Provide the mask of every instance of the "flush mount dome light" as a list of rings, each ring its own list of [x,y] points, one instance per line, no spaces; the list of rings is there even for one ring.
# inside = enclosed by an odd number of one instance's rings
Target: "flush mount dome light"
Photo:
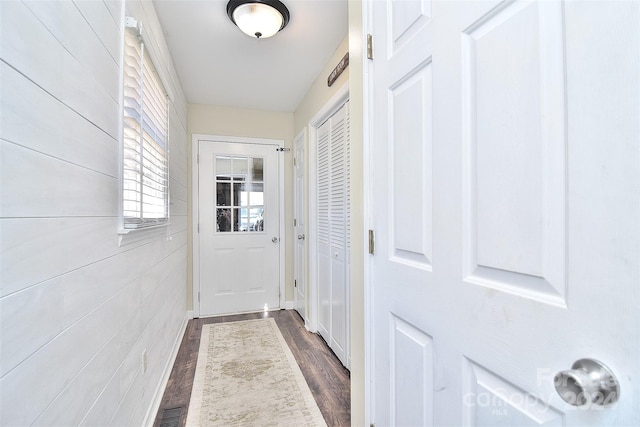
[[[266,38],[274,35],[285,27],[289,21],[290,16],[288,10],[284,4],[277,0],[231,0],[227,5],[227,13],[232,22],[242,31],[249,36],[257,38]]]

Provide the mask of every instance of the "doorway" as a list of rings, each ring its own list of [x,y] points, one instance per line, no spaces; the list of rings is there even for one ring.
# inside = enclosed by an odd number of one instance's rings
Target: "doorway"
[[[376,51],[367,71],[371,77],[366,105],[371,105],[368,192],[368,221],[375,234],[375,250],[368,259],[366,288],[371,324],[368,345],[370,422],[379,425],[502,425],[589,426],[638,424],[637,350],[640,337],[637,312],[640,271],[639,115],[640,107],[640,8],[633,2],[515,1],[467,2],[365,2]],[[581,375],[584,358],[599,359],[615,374],[600,380],[612,390],[617,376],[616,402],[599,390],[591,395],[579,380],[563,379]]]
[[[314,243],[309,246],[310,272],[310,284],[311,330],[319,333],[346,367],[350,367],[350,315],[349,302],[350,298],[349,273],[350,266],[349,185],[349,136],[348,89],[345,85],[310,122],[310,156],[309,163],[314,166],[309,168],[310,194],[309,198],[310,212],[310,241]]]
[[[283,283],[282,274],[283,246],[281,242],[282,218],[282,175],[279,149],[282,145],[282,141],[221,137],[194,137],[196,164],[194,175],[194,311],[199,317],[273,309],[283,307],[281,299]]]

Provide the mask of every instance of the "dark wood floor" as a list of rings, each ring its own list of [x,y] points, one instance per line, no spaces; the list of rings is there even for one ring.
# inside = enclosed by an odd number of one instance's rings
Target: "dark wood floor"
[[[345,369],[321,337],[306,330],[302,319],[296,311],[290,310],[275,311],[197,319],[190,320],[182,342],[153,427],[173,425],[180,427],[184,427],[192,388],[200,342],[201,329],[204,324],[263,318],[268,317],[274,318],[283,336],[296,359],[328,426],[350,426],[350,382],[349,371]],[[175,422],[166,422],[171,416]],[[181,410],[170,411],[176,408],[181,408]],[[165,419],[163,424],[163,414]]]

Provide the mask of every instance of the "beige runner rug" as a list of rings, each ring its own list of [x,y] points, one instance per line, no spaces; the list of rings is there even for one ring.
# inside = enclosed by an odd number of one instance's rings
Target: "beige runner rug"
[[[186,423],[186,427],[229,426],[326,426],[322,415],[301,372],[273,318],[203,325],[194,383]]]

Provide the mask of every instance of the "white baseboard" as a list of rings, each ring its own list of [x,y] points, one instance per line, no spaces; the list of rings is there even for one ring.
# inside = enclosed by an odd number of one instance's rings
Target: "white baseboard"
[[[294,309],[294,301],[285,301],[285,306],[284,308],[288,310]]]
[[[194,316],[193,310],[189,310],[188,312],[187,310],[187,319],[191,320],[192,318],[193,320]]]
[[[188,320],[193,317],[189,317],[189,312],[187,312],[184,319],[181,327],[175,339],[170,357],[166,364],[153,396],[151,403],[144,420],[143,426],[152,427],[155,421],[162,399],[167,384],[181,344],[187,327]]]

